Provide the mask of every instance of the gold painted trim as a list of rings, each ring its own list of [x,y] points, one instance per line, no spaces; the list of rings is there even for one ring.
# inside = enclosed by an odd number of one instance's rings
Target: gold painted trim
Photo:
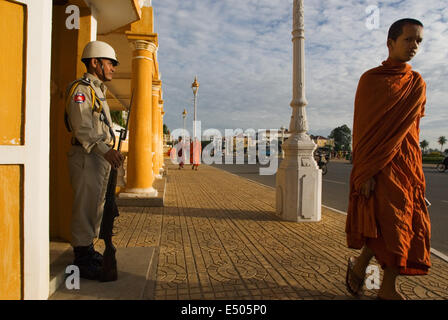
[[[133,59],[131,60],[140,59],[147,59],[145,60],[153,61],[153,59],[145,56],[135,56],[131,58]]]

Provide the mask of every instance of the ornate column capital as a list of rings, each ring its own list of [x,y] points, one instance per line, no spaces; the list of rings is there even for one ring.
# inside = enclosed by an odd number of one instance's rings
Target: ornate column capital
[[[155,53],[157,49],[157,45],[153,42],[148,41],[144,40],[131,40],[132,49],[135,50],[144,50],[148,51],[152,53]]]
[[[293,7],[293,32],[296,31],[303,31],[304,29],[304,9],[303,0],[294,0]]]
[[[157,49],[158,45],[158,34],[156,33],[141,33],[129,31],[126,31],[125,34],[127,38],[130,42],[133,42],[137,40],[141,40],[153,43]]]

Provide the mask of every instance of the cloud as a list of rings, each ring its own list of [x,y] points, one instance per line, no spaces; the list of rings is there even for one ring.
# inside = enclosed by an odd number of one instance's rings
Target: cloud
[[[190,130],[193,117],[193,96],[191,84],[196,74],[200,83],[198,95],[198,119],[202,121],[202,128],[216,128],[224,132],[224,128],[277,128],[288,125],[291,114],[290,104],[292,97],[292,0],[273,1],[269,0],[195,0],[189,1],[166,0],[151,2],[154,8],[156,32],[160,35],[158,57],[163,79],[165,121],[170,129],[182,127],[182,110],[187,109]],[[346,124],[351,128],[353,113],[353,102],[359,77],[367,70],[377,66],[387,58],[386,37],[389,25],[394,21],[404,17],[415,17],[425,24],[425,37],[421,51],[412,62],[413,68],[421,73],[427,83],[427,101],[426,115],[421,124],[421,140],[426,139],[433,148],[437,147],[437,138],[442,135],[448,136],[447,122],[448,118],[445,103],[448,99],[448,88],[445,80],[448,74],[447,58],[448,52],[448,9],[444,1],[424,0],[377,1],[380,12],[380,24],[378,29],[369,30],[366,26],[366,8],[373,2],[358,0],[314,0],[305,2],[306,70],[306,97],[308,101],[307,111],[310,133],[327,136],[333,128]]]

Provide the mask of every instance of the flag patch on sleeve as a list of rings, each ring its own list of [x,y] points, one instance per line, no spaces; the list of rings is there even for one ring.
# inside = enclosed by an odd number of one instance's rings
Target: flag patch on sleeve
[[[77,103],[83,103],[85,100],[85,95],[83,93],[79,92],[75,94],[74,97],[74,101]]]

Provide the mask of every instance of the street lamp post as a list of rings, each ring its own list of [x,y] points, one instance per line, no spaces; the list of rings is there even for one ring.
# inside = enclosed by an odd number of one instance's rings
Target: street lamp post
[[[185,138],[186,124],[186,120],[187,112],[185,108],[182,114],[183,120],[183,131],[182,136],[185,143]]]
[[[193,128],[193,139],[196,138],[196,130],[197,112],[197,96],[199,85],[196,75],[194,81],[192,84],[192,88],[194,96],[194,109]]]
[[[291,104],[292,114],[289,128],[290,136],[284,144],[285,158],[281,163],[276,176],[276,206],[277,212],[284,220],[300,222],[315,222],[321,220],[321,204],[322,172],[318,167],[313,155],[316,145],[307,134],[308,126],[305,108],[307,104],[305,93],[305,54],[304,47],[305,43],[304,30],[304,9],[303,0],[293,0],[293,29],[292,33],[293,51],[293,95]]]

